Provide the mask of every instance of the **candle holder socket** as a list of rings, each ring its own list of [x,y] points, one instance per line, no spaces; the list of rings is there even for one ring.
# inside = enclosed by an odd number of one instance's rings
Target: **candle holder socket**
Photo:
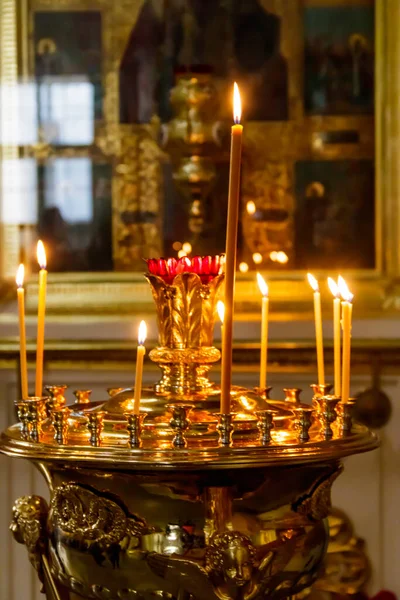
[[[183,432],[187,431],[190,427],[191,423],[188,417],[190,411],[194,408],[193,404],[170,404],[165,407],[172,412],[172,419],[170,420],[170,424],[171,428],[175,431],[175,435],[172,442],[172,445],[177,448],[183,448],[187,447],[187,442]]]
[[[30,440],[36,443],[40,441],[41,428],[41,424],[44,419],[46,408],[49,398],[47,397],[37,397],[29,397],[26,401],[27,412],[26,417],[28,424],[28,436]]]
[[[309,430],[312,424],[312,415],[315,410],[311,407],[308,408],[304,407],[299,407],[292,409],[296,417],[295,428],[298,432],[300,442],[307,442],[310,438],[309,434]]]
[[[68,386],[66,385],[46,385],[45,388],[49,395],[50,396],[46,402],[46,405],[45,405],[47,417],[51,418],[52,412],[60,409],[66,405],[66,399],[64,394]]]
[[[333,389],[333,385],[331,384],[311,384],[310,387],[312,388],[314,395],[313,400],[319,397],[329,395],[332,389]]]
[[[73,393],[76,399],[75,402],[77,404],[89,404],[90,402],[90,398],[92,391],[93,390],[75,390]]]
[[[259,437],[261,445],[265,446],[269,444],[271,440],[271,431],[274,427],[273,418],[275,411],[268,409],[260,410],[255,412],[258,419],[257,424],[259,431]]]
[[[328,395],[315,398],[315,402],[318,408],[317,413],[317,418],[321,425],[321,430],[323,435],[326,439],[330,439],[333,435],[331,424],[337,419],[337,414],[335,409],[340,399],[339,397],[331,395]]]
[[[254,392],[259,396],[266,400],[269,400],[270,398],[270,393],[272,389],[272,386],[268,386],[264,388],[258,387],[256,387],[254,388]]]
[[[219,446],[231,446],[233,442],[232,443],[232,439],[234,428],[233,421],[235,417],[235,413],[217,413],[218,421],[217,430],[219,433]]]
[[[141,435],[143,428],[143,423],[146,417],[147,417],[147,413],[143,412],[137,414],[129,412],[131,413],[123,413],[127,421],[127,428],[129,435],[129,444],[131,448],[139,448],[142,444]]]
[[[300,388],[284,388],[283,390],[285,394],[285,402],[295,404],[300,404],[300,395],[302,391]]]
[[[68,420],[71,410],[67,407],[63,407],[57,410],[53,410],[51,416],[52,423],[55,431],[54,440],[60,445],[66,445],[68,441],[68,432],[69,428],[68,424]]]
[[[346,403],[339,401],[336,407],[336,411],[338,416],[338,422],[340,434],[344,436],[349,435],[352,431],[354,413],[356,400],[354,398],[350,398]]]
[[[29,432],[30,430],[28,418],[28,400],[20,400],[15,402],[17,409],[17,415],[19,420],[21,424],[21,435],[25,440],[29,438]]]
[[[88,420],[87,427],[90,433],[90,442],[91,446],[98,447],[101,445],[102,437],[102,433],[104,425],[104,421],[105,411],[96,411],[88,414]]]

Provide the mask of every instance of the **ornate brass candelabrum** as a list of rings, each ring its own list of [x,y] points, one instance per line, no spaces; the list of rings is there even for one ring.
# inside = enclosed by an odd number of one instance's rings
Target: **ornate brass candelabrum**
[[[231,387],[232,414],[220,416],[220,388],[208,380],[208,370],[220,355],[212,343],[216,296],[222,280],[220,256],[188,259],[149,260],[147,276],[154,294],[160,331],[160,346],[149,355],[161,367],[162,375],[155,387],[143,389],[140,415],[133,415],[133,389],[110,389],[107,401],[91,402],[88,393],[76,394],[77,402],[66,407],[63,386],[52,386],[49,398],[32,398],[17,402],[20,423],[9,428],[1,437],[1,450],[6,454],[31,460],[44,475],[50,491],[50,505],[38,496],[26,496],[15,501],[12,529],[17,540],[27,546],[29,557],[44,585],[48,598],[65,600],[96,599],[256,600],[263,598],[283,598],[297,593],[314,582],[326,550],[331,485],[341,471],[341,458],[377,447],[377,438],[367,428],[351,421],[352,402],[345,405],[324,386],[315,386],[313,405],[302,404],[299,390],[286,389],[284,401],[270,399],[266,391]]]

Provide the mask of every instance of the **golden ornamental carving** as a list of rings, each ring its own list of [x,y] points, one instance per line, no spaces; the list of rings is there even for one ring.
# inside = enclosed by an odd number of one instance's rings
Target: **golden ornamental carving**
[[[172,284],[168,284],[159,276],[150,274],[146,275],[151,287],[156,306],[161,346],[176,349],[193,348],[212,345],[217,292],[223,280],[223,275],[218,275],[206,284],[202,283],[200,276],[195,273],[181,273],[174,277]]]
[[[324,475],[321,479],[317,480],[306,494],[295,502],[293,507],[296,512],[306,515],[311,521],[316,521],[327,517],[331,508],[331,490],[333,483],[343,470],[343,467],[340,463],[328,476]]]
[[[13,508],[12,517],[10,528],[16,541],[19,543],[24,544],[27,548],[29,559],[32,565],[38,573],[41,580],[43,579],[41,556],[46,553],[47,539],[46,524],[48,512],[48,507],[46,501],[39,496],[33,495],[20,497],[16,500]]]
[[[83,547],[91,548],[92,553],[107,551],[111,546],[121,543],[124,537],[136,538],[136,542],[132,544],[136,547],[138,537],[149,529],[143,520],[128,514],[127,510],[114,501],[92,490],[77,484],[63,484],[55,489],[51,502],[49,515],[52,526],[58,530],[73,543],[77,544]]]

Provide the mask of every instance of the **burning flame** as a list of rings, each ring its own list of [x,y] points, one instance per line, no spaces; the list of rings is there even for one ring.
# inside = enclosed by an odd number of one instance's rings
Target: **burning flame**
[[[287,263],[289,259],[287,255],[284,251],[279,251],[278,253],[277,251],[276,261],[282,264],[286,264]]]
[[[241,119],[241,115],[242,111],[240,94],[238,86],[236,82],[234,83],[233,98],[233,112],[234,120],[235,124],[239,124]]]
[[[256,211],[256,206],[254,202],[254,201],[251,200],[247,202],[246,207],[247,213],[250,215],[254,215]]]
[[[222,325],[224,323],[225,307],[224,302],[220,300],[220,301],[217,302],[217,312]]]
[[[340,294],[343,300],[347,302],[352,302],[354,296],[353,295],[350,291],[343,277],[339,276],[338,279],[338,286]]]
[[[143,346],[145,342],[147,335],[147,328],[146,324],[144,320],[143,319],[140,323],[139,327],[138,336],[138,341],[139,345]]]
[[[39,265],[41,269],[46,269],[47,264],[46,255],[45,249],[42,241],[40,239],[37,244],[37,258]]]
[[[329,288],[334,297],[338,298],[340,295],[339,287],[338,286],[336,282],[330,277],[328,277],[328,280],[327,280]]]
[[[319,285],[317,279],[310,273],[307,274],[308,281],[314,292],[320,291],[319,290]]]
[[[257,281],[259,289],[261,293],[264,297],[267,297],[268,295],[268,285],[261,274],[259,273],[257,273]]]
[[[18,288],[22,288],[23,287],[24,279],[24,265],[21,263],[18,268],[17,270],[16,279],[16,283]]]

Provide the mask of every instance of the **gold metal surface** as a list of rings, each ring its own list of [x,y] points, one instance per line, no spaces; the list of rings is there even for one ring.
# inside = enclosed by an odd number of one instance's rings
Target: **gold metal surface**
[[[161,348],[153,351],[169,383],[142,390],[141,414],[133,415],[133,389],[109,388],[109,397],[103,402],[91,402],[87,393],[69,408],[63,405],[65,386],[53,386],[50,419],[45,409],[50,399],[33,397],[17,403],[20,424],[10,427],[0,438],[0,450],[11,456],[29,458],[45,476],[51,495],[49,512],[43,500],[36,496],[19,499],[14,508],[13,528],[18,540],[26,545],[31,560],[43,580],[50,599],[61,590],[68,590],[66,597],[149,600],[159,597],[180,600],[191,597],[195,600],[261,600],[267,596],[277,600],[300,592],[314,583],[326,550],[331,485],[342,470],[340,458],[377,447],[377,438],[364,426],[352,423],[351,411],[336,408],[341,398],[326,395],[326,388],[313,399],[319,410],[300,402],[300,390],[286,388],[283,402],[268,398],[267,389],[255,392],[239,387],[231,387],[231,414],[219,414],[220,388],[208,380],[206,366],[214,360],[216,349],[212,347],[215,295],[222,276],[210,274],[208,258],[196,274],[189,270],[197,267],[184,263],[189,271],[170,278],[169,272],[161,276],[149,275],[159,316]],[[175,376],[177,364],[182,366],[178,380]]]

